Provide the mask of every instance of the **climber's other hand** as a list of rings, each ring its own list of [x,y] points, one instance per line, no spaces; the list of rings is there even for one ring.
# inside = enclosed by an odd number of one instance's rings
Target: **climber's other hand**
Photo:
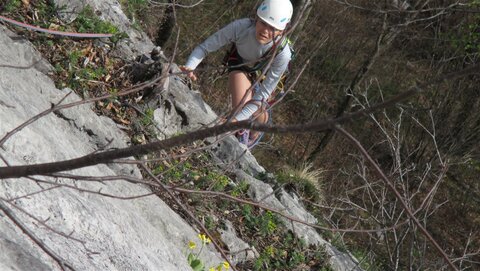
[[[194,81],[198,80],[197,79],[196,75],[194,74],[193,70],[185,66],[180,66],[180,69],[181,71],[186,73],[187,77]]]

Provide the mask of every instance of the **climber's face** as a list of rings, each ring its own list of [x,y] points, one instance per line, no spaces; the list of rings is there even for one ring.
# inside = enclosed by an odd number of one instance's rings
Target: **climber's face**
[[[262,44],[266,44],[272,41],[276,36],[280,35],[284,31],[278,30],[276,29],[271,26],[259,18],[257,18],[256,23],[256,38],[258,42]]]

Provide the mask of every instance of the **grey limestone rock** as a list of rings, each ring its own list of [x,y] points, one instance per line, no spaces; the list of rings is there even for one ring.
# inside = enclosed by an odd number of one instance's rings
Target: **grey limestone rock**
[[[123,197],[147,194],[151,192],[147,187],[125,181],[105,182],[83,182],[64,178],[36,177],[41,183],[26,178],[16,179],[4,179],[0,181],[0,197],[5,200],[22,197],[11,202],[46,223],[51,228],[84,242],[85,244],[63,237],[44,227],[11,205],[5,203],[27,227],[51,249],[79,270],[191,270],[187,262],[186,251],[188,241],[197,239],[197,233],[191,227],[155,195],[131,200],[101,196],[94,193],[80,192],[73,188]],[[11,165],[19,165],[58,161],[79,157],[90,153],[111,141],[107,148],[126,146],[125,137],[112,121],[96,115],[89,109],[89,105],[83,105],[45,116],[14,135],[0,149],[0,155]],[[3,67],[0,71],[0,137],[4,135],[26,120],[47,109],[64,97],[68,90],[58,90],[47,76],[34,68],[20,69]],[[59,270],[58,266],[0,211],[0,270]],[[33,50],[25,50],[26,44],[18,44],[7,35],[4,29],[0,27],[0,62],[5,65],[20,66],[29,66],[32,60],[41,57]],[[85,176],[115,176],[119,174],[140,178],[139,170],[130,166],[121,168],[108,164],[79,169],[67,173]],[[210,266],[217,265],[223,260],[209,249],[204,249],[200,258]],[[72,93],[65,102],[78,101],[79,97]],[[6,166],[2,160],[0,166]]]
[[[238,179],[246,181],[250,185],[248,193],[253,200],[280,211],[299,220],[314,224],[317,222],[315,218],[305,210],[301,204],[281,188],[273,189],[270,185],[260,181],[245,173],[244,171],[238,170],[236,173]],[[358,265],[356,259],[349,254],[341,252],[328,242],[322,238],[320,234],[312,227],[296,222],[292,222],[282,216],[285,226],[291,230],[299,237],[304,239],[306,243],[324,247],[327,253],[330,257],[329,262],[333,270],[343,271],[352,270],[358,271],[362,270]]]
[[[204,127],[211,126],[217,118],[216,114],[203,100],[200,92],[190,89],[185,83],[185,78],[178,76],[170,76],[165,85],[155,98],[155,102],[156,108],[154,112],[154,119],[160,131],[159,139],[164,139],[179,133],[191,131]],[[265,171],[258,163],[252,154],[232,136],[223,136],[218,138],[210,138],[207,140],[212,146],[211,150],[214,154],[218,162],[223,165],[232,165],[234,168],[239,167],[254,175],[257,175]],[[177,66],[173,65],[170,72],[173,73],[180,71]],[[149,102],[150,106],[153,103]]]
[[[0,255],[0,270],[23,270],[42,271],[46,271],[50,270],[49,266],[41,261],[37,256],[33,255],[21,245],[8,239],[4,237],[0,237],[0,251],[2,252]]]
[[[232,262],[235,264],[241,262],[249,261],[254,259],[258,257],[258,253],[255,248],[250,247],[247,243],[240,239],[236,234],[235,229],[233,225],[230,221],[224,221],[224,229],[220,231],[221,238],[223,242],[227,247],[229,249],[229,253],[232,258]]]
[[[59,14],[64,21],[70,22],[76,19],[78,15],[87,5],[91,7],[100,18],[111,23],[119,28],[119,31],[125,32],[130,38],[121,41],[116,49],[119,55],[132,58],[137,55],[150,52],[154,47],[154,45],[144,32],[136,30],[132,25],[132,23],[122,10],[122,7],[119,1],[115,0],[54,0],[56,6],[60,8]]]
[[[0,197],[9,199],[36,192],[43,188],[53,189],[14,201],[17,205],[44,220],[48,218],[48,225],[85,241],[85,246],[75,241],[59,236],[40,226],[20,212],[15,211],[25,224],[33,231],[53,250],[57,252],[79,270],[191,270],[186,261],[186,249],[188,241],[196,239],[196,232],[175,213],[156,197],[147,197],[129,201],[103,197],[90,193],[81,193],[66,186],[124,196],[145,194],[151,192],[148,188],[123,181],[112,183],[82,182],[61,178],[41,178],[55,184],[41,184],[24,178],[19,180],[1,180],[0,185]],[[83,105],[52,114],[39,120],[11,138],[0,150],[0,154],[11,164],[28,164],[61,160],[81,156],[103,148],[120,148],[126,146],[128,140],[110,119],[96,116],[90,109],[90,105]],[[67,94],[69,90],[58,90],[45,75],[52,68],[43,60],[30,69],[0,68],[0,135],[4,134],[29,118],[48,108]],[[187,87],[182,76],[172,76],[164,82],[153,103],[147,103],[154,108],[154,119],[160,131],[159,139],[167,138],[179,133],[191,131],[212,124],[218,116],[203,101],[200,93]],[[317,222],[297,200],[281,189],[275,189],[253,177],[265,172],[248,150],[232,136],[210,138],[211,150],[218,164],[236,171],[237,178],[246,180],[250,185],[250,194],[253,199],[298,218],[313,223]],[[154,46],[145,34],[132,28],[131,23],[122,11],[117,0],[55,0],[56,5],[63,8],[62,17],[67,21],[74,20],[77,13],[87,5],[91,6],[101,18],[111,22],[131,37],[121,43],[118,54],[127,59],[150,52]],[[0,270],[58,270],[54,262],[5,217],[0,212],[0,248],[3,253],[0,257]],[[27,66],[39,57],[26,41],[19,39],[12,40],[2,27],[0,31],[0,59],[3,64]],[[339,251],[326,241],[313,228],[294,222],[292,230],[310,244],[324,245],[331,258],[330,263],[334,270],[360,270],[352,257]],[[139,179],[141,173],[134,166],[121,166],[108,164],[76,170],[70,173],[89,176],[129,175]],[[224,242],[232,252],[248,249],[248,245],[236,237],[227,221],[227,228],[222,234]],[[217,254],[209,249],[204,249],[201,256],[208,266],[213,266],[222,261]],[[66,102],[77,101],[79,97],[71,94]],[[241,255],[233,255],[237,261],[246,259]],[[177,72],[178,68],[174,64],[170,72]],[[292,227],[292,223],[285,223],[288,227]],[[248,258],[256,255],[247,253]]]

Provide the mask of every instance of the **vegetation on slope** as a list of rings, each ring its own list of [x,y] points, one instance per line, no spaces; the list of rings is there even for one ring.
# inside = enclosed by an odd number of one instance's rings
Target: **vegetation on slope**
[[[274,123],[279,124],[306,122],[357,110],[375,104],[404,91],[418,83],[424,83],[445,73],[458,71],[479,62],[479,1],[451,1],[435,2],[421,1],[403,11],[391,4],[396,1],[314,1],[313,8],[302,30],[294,34],[296,55],[293,64],[294,77],[308,58],[311,63],[294,89],[273,112]],[[413,99],[346,126],[369,151],[440,244],[462,268],[478,268],[480,238],[475,218],[479,211],[475,200],[480,192],[474,176],[478,176],[479,144],[480,107],[479,77],[476,75],[434,84]],[[394,225],[406,218],[398,201],[365,163],[364,159],[340,136],[321,133],[270,137],[265,144],[254,151],[256,157],[271,171],[280,171],[285,167],[296,167],[308,161],[324,172],[322,178],[326,199],[317,213],[332,225],[342,228],[380,228]],[[384,234],[344,234],[341,242],[356,254],[372,260],[369,268],[438,270],[444,268],[444,264],[413,225],[408,223]],[[194,47],[211,33],[229,21],[254,14],[250,4],[238,1],[233,5],[206,0],[205,5],[190,9],[177,9],[177,15],[181,35],[178,62],[182,63]],[[219,112],[228,112],[229,104],[225,99],[226,79],[217,69],[225,52],[221,51],[207,56],[202,67],[212,68],[201,74],[198,86],[205,98]],[[166,46],[172,53],[173,43],[172,39]],[[304,200],[314,210],[320,207]],[[324,41],[323,45],[317,50],[314,45]],[[201,31],[192,31],[192,25],[196,25]]]
[[[358,1],[351,5],[337,1],[315,1],[304,27],[295,34],[296,57],[293,63],[293,78],[308,58],[311,63],[294,89],[274,111],[274,123],[301,123],[354,111],[378,103],[415,85],[478,63],[480,50],[480,21],[478,0],[461,1],[462,5],[453,5],[456,1],[429,2],[424,0],[402,11],[387,1]],[[345,126],[366,148],[408,202],[416,215],[460,269],[478,269],[480,240],[478,225],[480,187],[477,181],[479,174],[480,105],[479,76],[474,75],[432,85],[413,99]],[[276,172],[280,184],[302,196],[303,203],[324,223],[339,228],[370,229],[396,227],[381,233],[322,234],[338,246],[349,250],[362,261],[363,267],[370,270],[439,270],[447,267],[403,211],[399,202],[366,164],[364,158],[343,138],[335,134],[273,135],[254,154],[269,171]],[[261,258],[245,267],[260,270],[319,270],[324,264],[323,251],[307,247],[280,226],[275,216],[263,211],[215,199],[206,202],[200,197],[184,197],[192,211],[204,218],[205,226],[214,232],[221,226],[221,216],[237,222],[237,232],[259,250]],[[114,59],[88,41],[67,42],[49,37],[24,32],[54,65],[57,84],[71,87],[84,97],[113,93],[131,84],[123,73],[123,60]],[[252,1],[205,1],[194,8],[175,8],[176,27],[164,46],[167,54],[177,53],[176,62],[183,63],[193,48],[211,33],[231,20],[253,15]],[[237,184],[197,156],[190,161],[169,161],[166,165],[152,164],[152,168],[169,184],[187,183],[193,189],[204,189],[245,196],[245,185]],[[73,25],[63,25],[44,1],[32,1],[28,7],[20,1],[10,0],[3,6],[2,13],[41,26],[80,30],[117,32],[109,25],[100,26],[87,9]],[[225,98],[226,80],[219,66],[225,52],[221,51],[209,56],[202,65],[211,68],[201,73],[198,85],[205,99],[219,112],[228,112],[229,105]],[[145,127],[150,125],[151,112],[140,112],[125,104],[134,104],[135,96],[120,98],[114,97],[96,104],[97,110],[128,126],[137,117]],[[155,31],[166,18],[156,18],[155,9],[163,8],[144,1],[123,1],[131,18],[155,40],[159,34]],[[308,182],[293,171],[303,165],[321,173],[321,184]],[[179,33],[179,47],[173,50]],[[324,196],[318,197],[318,191],[324,191]],[[315,49],[320,40],[322,47]]]

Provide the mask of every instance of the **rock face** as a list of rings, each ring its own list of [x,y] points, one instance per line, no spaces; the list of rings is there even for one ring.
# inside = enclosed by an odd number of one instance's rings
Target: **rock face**
[[[151,193],[146,187],[124,181],[106,182],[82,182],[61,178],[38,177],[39,182],[27,178],[0,180],[0,196],[2,200],[20,198],[11,202],[41,221],[47,220],[46,225],[67,235],[71,233],[71,238],[65,238],[46,228],[20,210],[5,202],[6,206],[48,247],[72,265],[78,270],[191,270],[187,262],[186,252],[188,241],[198,239],[193,229],[155,195],[132,200],[125,200],[106,197],[90,193],[80,193],[75,188],[125,197]],[[10,138],[0,149],[0,155],[11,165],[28,164],[62,160],[87,155],[110,142],[109,148],[127,147],[127,138],[110,119],[96,116],[87,104],[43,117]],[[34,68],[20,69],[1,67],[0,72],[0,135],[2,136],[31,117],[49,108],[67,94],[69,90],[58,90],[48,77]],[[58,266],[15,226],[4,214],[0,211],[0,270],[59,270]],[[9,32],[0,28],[0,61],[1,65],[28,66],[40,56],[34,52],[28,43],[17,38],[13,41]],[[99,165],[69,172],[86,176],[104,176],[127,175],[140,178],[139,170],[132,166]],[[208,265],[216,265],[223,260],[205,248],[201,256]],[[75,94],[70,94],[64,103],[80,100]],[[42,190],[46,190],[41,193],[28,195]],[[80,240],[86,243],[76,242],[73,238]],[[0,166],[5,166],[5,162],[0,162]]]
[[[74,188],[121,196],[145,195],[151,192],[145,187],[124,181],[106,182],[81,182],[63,178],[51,178],[39,177],[42,183],[31,179],[0,180],[0,200],[14,199],[13,203],[42,221],[51,227],[84,242],[84,244],[57,234],[6,202],[6,206],[51,249],[79,270],[189,270],[186,253],[188,241],[197,239],[195,231],[157,197],[152,196],[129,200],[101,196],[93,193],[80,193]],[[63,110],[40,119],[17,134],[0,147],[0,155],[11,165],[29,164],[61,160],[82,156],[107,146],[111,148],[121,148],[128,145],[128,139],[110,119],[96,116],[88,104]],[[48,63],[40,62],[28,69],[0,68],[0,137],[31,117],[49,108],[69,93],[69,89],[57,90],[50,79],[42,73],[50,69]],[[212,123],[216,118],[215,113],[203,101],[199,93],[188,88],[180,76],[172,76],[162,85],[163,89],[149,105],[155,108],[154,120],[162,132],[157,136],[162,139],[178,133],[187,132]],[[250,183],[250,194],[252,198],[300,219],[315,223],[315,218],[306,212],[301,204],[285,192],[273,194],[272,186],[253,178],[264,171],[247,149],[230,136],[223,138],[210,138],[211,150],[218,164],[236,172],[237,177]],[[24,234],[0,211],[0,270],[59,270],[58,265]],[[130,36],[130,40],[122,45],[119,53],[123,58],[133,59],[136,55],[151,51],[153,44],[146,38],[145,34],[131,28],[117,1],[109,0],[91,0],[73,1],[55,0],[56,4],[64,8],[65,20],[72,20],[75,15],[67,11],[79,11],[87,4],[97,11],[101,18],[111,21]],[[0,27],[0,64],[5,65],[28,66],[40,57],[28,43],[19,39],[12,40],[8,31]],[[333,270],[359,270],[353,258],[337,250],[310,227],[295,223],[295,232],[310,244],[324,245],[331,258],[330,262]],[[141,179],[139,171],[135,166],[99,165],[69,172],[86,176],[103,176],[126,175]],[[248,245],[237,238],[229,223],[225,221],[227,228],[221,234],[230,251],[248,250]],[[223,261],[213,250],[203,248],[201,257],[208,267],[214,266]],[[253,251],[249,254],[235,256],[234,261],[256,256]],[[75,94],[70,94],[64,103],[80,100]],[[170,72],[179,71],[174,64]],[[5,166],[5,162],[0,159],[0,166]],[[50,190],[39,193],[43,188]]]
[[[283,212],[285,214],[300,220],[313,224],[317,223],[316,218],[306,211],[302,205],[294,198],[282,189],[275,191],[270,185],[256,179],[242,171],[236,171],[237,178],[245,181],[250,184],[249,190],[249,194],[252,199],[267,206]],[[296,222],[292,223],[287,219],[282,217],[284,224],[298,236],[304,239],[307,244],[321,246],[325,247],[327,253],[330,257],[329,261],[330,265],[333,270],[349,270],[356,271],[362,270],[358,265],[356,259],[352,256],[337,249],[331,244],[322,238],[318,232],[312,227],[302,224]]]
[[[73,21],[77,16],[87,5],[91,7],[101,19],[108,21],[118,27],[119,31],[124,32],[128,35],[129,39],[122,40],[117,47],[117,50],[120,55],[133,57],[140,54],[150,52],[154,45],[144,32],[139,31],[135,29],[130,21],[123,11],[119,1],[115,0],[53,0],[56,6],[60,8],[59,14],[61,18],[67,22]]]

